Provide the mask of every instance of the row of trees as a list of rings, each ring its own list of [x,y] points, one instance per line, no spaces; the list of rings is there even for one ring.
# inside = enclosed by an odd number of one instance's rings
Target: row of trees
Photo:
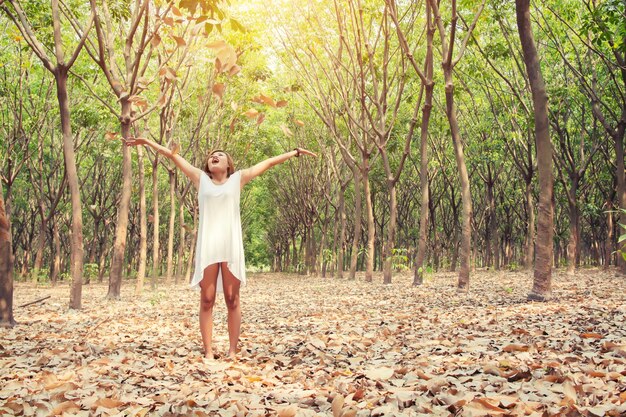
[[[284,5],[264,18],[214,2],[200,1],[72,4],[52,0],[50,4],[1,1],[5,33],[0,50],[8,64],[2,67],[2,180],[4,205],[0,205],[3,322],[11,322],[12,270],[31,278],[68,279],[72,284],[70,308],[80,308],[82,281],[109,274],[109,298],[119,298],[123,273],[136,277],[136,290],[141,293],[145,277],[185,280],[191,271],[196,215],[195,191],[167,162],[138,148],[136,158],[116,139],[148,134],[200,166],[209,148],[225,147],[242,166],[297,145],[318,149],[318,161],[300,159],[271,172],[247,188],[242,206],[248,265],[352,277],[361,269],[369,282],[377,269],[389,283],[394,269],[413,268],[417,285],[428,268],[459,268],[459,289],[468,290],[472,267],[535,267],[535,285],[529,297],[538,300],[550,297],[550,268],[564,262],[571,271],[581,264],[614,264],[618,229],[611,210],[625,207],[623,145],[626,116],[623,16],[624,4],[617,0],[598,2],[546,2],[530,10],[529,2],[505,3],[484,1],[462,3],[338,0],[323,6],[311,3]]]

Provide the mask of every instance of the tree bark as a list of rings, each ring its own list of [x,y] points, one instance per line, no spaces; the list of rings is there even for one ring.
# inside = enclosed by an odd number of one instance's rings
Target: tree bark
[[[354,280],[356,276],[357,263],[358,259],[359,246],[361,235],[362,225],[361,227],[362,208],[361,185],[361,177],[358,168],[353,168],[354,186],[355,210],[353,221],[354,221],[353,237],[351,255],[350,270],[349,279]]]
[[[1,179],[0,181],[0,327],[13,327],[16,323],[13,316],[13,266],[11,237],[10,226],[10,222],[5,209],[3,187]]]
[[[528,296],[529,300],[545,301],[551,298],[551,279],[553,248],[553,208],[552,204],[553,196],[552,147],[550,140],[548,110],[548,99],[541,71],[539,59],[532,31],[529,0],[516,0],[517,25],[532,94],[535,131],[539,187],[539,198],[537,228],[537,245],[533,287]]]
[[[168,236],[167,259],[166,282],[168,285],[172,283],[173,267],[174,241],[175,228],[176,210],[176,174],[173,170],[168,172],[169,177],[170,201],[170,208],[169,219]]]
[[[143,147],[137,147],[138,159],[138,171],[139,195],[140,199],[139,203],[140,227],[140,242],[138,268],[136,283],[135,294],[138,295],[142,294],[146,274],[147,260],[147,212],[145,186],[145,175],[143,163]]]
[[[527,178],[525,186],[525,201],[528,219],[526,237],[525,262],[525,268],[529,270],[533,268],[535,252],[535,212],[534,199],[532,193],[532,178]]]
[[[365,282],[372,282],[373,278],[375,247],[375,225],[371,192],[369,178],[369,158],[364,155],[363,160],[363,168],[362,173],[363,187],[366,205],[367,221],[368,228],[367,229],[368,236],[366,258],[366,263]]]
[[[66,174],[70,193],[72,209],[71,242],[70,272],[72,278],[69,307],[73,309],[80,309],[82,301],[83,257],[84,250],[83,245],[83,229],[82,208],[79,181],[76,164],[76,160],[71,125],[67,91],[67,81],[68,75],[67,70],[62,66],[57,66],[55,77],[57,85],[57,94],[60,110],[61,125],[63,136],[63,145]]]
[[[152,290],[156,289],[158,281],[160,261],[159,245],[160,241],[159,231],[160,227],[159,204],[158,181],[158,154],[156,154],[152,166],[152,195],[153,203],[152,224],[153,228],[152,245],[152,273],[151,286]]]
[[[122,186],[116,221],[115,238],[109,276],[109,287],[107,295],[107,299],[118,300],[121,298],[121,293],[122,275],[124,264],[124,257],[126,245],[132,183],[132,176],[131,155],[129,147],[122,145]],[[128,96],[121,99],[122,114],[121,121],[121,134],[124,139],[130,138],[130,120],[131,104],[128,100]]]

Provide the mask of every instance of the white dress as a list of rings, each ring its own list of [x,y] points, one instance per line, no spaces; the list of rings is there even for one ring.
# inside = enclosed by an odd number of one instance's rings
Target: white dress
[[[195,271],[191,283],[191,287],[200,290],[199,285],[206,267],[216,263],[227,262],[228,269],[244,286],[246,282],[245,265],[240,213],[240,190],[241,174],[238,170],[230,176],[225,183],[220,185],[214,184],[210,177],[205,172],[201,173],[198,192],[199,214],[195,259]],[[223,292],[223,286],[222,273],[220,268],[217,281],[217,292]]]

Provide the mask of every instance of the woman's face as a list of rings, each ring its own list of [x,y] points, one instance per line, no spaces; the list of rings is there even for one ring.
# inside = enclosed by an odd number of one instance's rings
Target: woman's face
[[[221,151],[213,152],[209,157],[208,162],[208,167],[210,172],[214,172],[221,171],[227,172],[228,168],[228,161],[226,153]]]

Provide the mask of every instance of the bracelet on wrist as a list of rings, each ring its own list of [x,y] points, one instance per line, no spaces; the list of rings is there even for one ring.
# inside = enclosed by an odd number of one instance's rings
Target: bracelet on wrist
[[[299,157],[300,156],[300,152],[299,148],[294,148],[294,151],[296,151],[296,153],[295,157]]]

